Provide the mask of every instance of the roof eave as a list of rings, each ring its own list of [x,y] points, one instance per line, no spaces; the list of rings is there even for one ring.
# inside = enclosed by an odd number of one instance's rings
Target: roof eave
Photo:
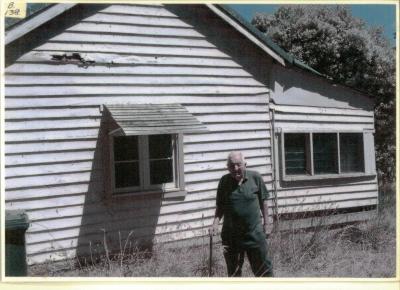
[[[232,17],[231,13],[227,14],[226,8],[216,4],[206,4],[209,9],[210,9],[229,24],[239,32],[259,47],[273,58],[278,62],[284,66],[286,65],[284,58],[277,53],[272,49],[263,43],[264,41],[259,39],[254,35],[254,31],[250,32],[246,27],[240,20],[236,15],[236,17]]]

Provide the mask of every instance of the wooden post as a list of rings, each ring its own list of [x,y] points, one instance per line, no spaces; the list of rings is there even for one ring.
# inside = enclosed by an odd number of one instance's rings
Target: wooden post
[[[209,270],[208,268],[209,277],[212,277],[212,262],[213,246],[213,234],[211,233],[208,235],[210,236],[209,251]]]

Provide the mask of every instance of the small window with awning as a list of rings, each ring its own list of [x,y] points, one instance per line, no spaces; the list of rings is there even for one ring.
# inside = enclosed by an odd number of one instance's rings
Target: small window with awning
[[[183,133],[208,132],[206,126],[199,121],[181,104],[128,104],[116,105],[104,105],[105,125],[104,151],[106,186],[107,197],[122,196],[141,193],[148,193],[163,194],[163,198],[174,197],[181,197],[185,195],[183,167]]]

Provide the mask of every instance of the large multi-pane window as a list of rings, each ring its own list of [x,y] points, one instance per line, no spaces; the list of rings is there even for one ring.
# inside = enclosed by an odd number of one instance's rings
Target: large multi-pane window
[[[161,135],[133,136],[116,136],[112,137],[112,153],[113,182],[114,194],[123,193],[129,191],[142,191],[160,189],[164,190],[178,187],[178,174],[177,169],[178,147],[178,135],[163,134]]]
[[[364,172],[364,154],[363,133],[313,133],[283,133],[283,146],[284,170],[285,175],[320,175],[352,173],[360,173]]]

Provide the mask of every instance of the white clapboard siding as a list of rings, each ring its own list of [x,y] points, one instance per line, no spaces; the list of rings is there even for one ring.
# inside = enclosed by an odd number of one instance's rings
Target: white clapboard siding
[[[30,240],[30,244],[34,244],[48,241],[64,239],[73,238],[78,238],[81,230],[80,228],[73,228],[69,229],[66,229],[47,231],[36,233],[27,232],[27,239]],[[208,210],[200,211],[188,213],[180,214],[174,214],[167,216],[162,216],[162,222],[159,222],[160,225],[170,223],[177,223],[177,221],[199,219],[213,217],[215,209],[210,209]],[[84,230],[86,235],[93,235],[104,234],[97,228],[92,228],[88,227]]]
[[[60,151],[83,150],[94,150],[96,147],[97,139],[93,138],[93,140],[65,140],[53,142],[41,142],[33,143],[35,142],[12,144],[5,144],[4,151],[6,155],[12,155],[24,153],[40,153]]]
[[[7,178],[5,184],[7,190],[11,190],[19,188],[25,188],[43,186],[50,186],[65,183],[75,183],[100,180],[98,176],[99,174],[94,170],[87,170],[85,171],[81,171],[70,173],[60,173],[56,175],[46,175],[38,177],[36,176],[21,177]]]
[[[303,187],[292,189],[280,189],[277,194],[279,198],[296,197],[301,197],[306,196],[328,194],[338,194],[351,192],[363,190],[361,191],[377,191],[377,185],[374,180],[369,182],[364,182],[360,184],[347,184],[339,186],[338,184],[327,186],[322,186],[320,185],[312,187]]]
[[[274,106],[275,112],[275,127],[288,131],[292,130],[297,131],[309,131],[311,130],[316,132],[321,131],[359,131],[365,129],[374,129],[374,123],[373,112],[353,109],[325,108],[298,106],[288,106],[281,105],[277,106]]]
[[[81,151],[67,152],[35,154],[22,154],[7,156],[5,159],[5,164],[6,168],[9,166],[21,166],[30,164],[34,164],[59,163],[71,162],[72,163],[78,161],[86,161],[93,160],[95,154],[94,150],[83,150]]]
[[[20,209],[26,210],[46,208],[52,208],[68,206],[73,205],[84,204],[86,199],[85,193],[80,194],[73,197],[69,196],[65,197],[64,195],[60,197],[56,196],[55,197],[51,196],[51,191],[52,187],[45,188],[49,194],[47,199],[41,199],[43,200],[38,199],[26,200],[16,200],[6,201],[6,208],[11,210]],[[8,191],[8,195],[12,195],[14,191]],[[63,184],[66,185],[71,185],[69,184]]]
[[[65,85],[63,84],[72,85],[103,85],[107,84],[114,85],[128,85],[130,86],[135,85],[139,86],[148,85],[170,85],[168,86],[177,85],[217,85],[250,86],[260,86],[261,84],[253,79],[248,77],[228,78],[221,78],[197,76],[181,76],[177,77],[171,76],[165,76],[154,79],[153,77],[139,76],[74,76],[68,77],[56,75],[54,76],[36,76],[35,78],[18,75],[11,75],[7,77],[7,86],[18,87],[20,84],[24,86],[29,84],[36,85]]]
[[[339,115],[360,116],[367,116],[373,118],[375,112],[371,111],[361,110],[356,109],[340,108],[316,107],[310,107],[290,105],[274,105],[270,108],[274,108],[277,114],[284,113],[302,114],[315,115],[336,115],[341,116]]]
[[[377,197],[375,191],[362,191],[360,192],[352,192],[337,194],[331,194],[315,195],[298,197],[290,198],[279,198],[279,206],[283,206],[300,204],[321,203],[319,202],[327,203],[331,202],[335,203],[341,201],[348,200],[352,200],[372,198],[374,199]]]
[[[141,55],[108,53],[90,52],[80,52],[80,56],[86,61],[94,61],[96,65],[167,65],[209,67],[241,68],[234,60],[227,58],[211,58],[191,56],[183,56]],[[19,58],[17,63],[26,63],[58,64],[56,61],[52,60],[54,55],[60,55],[67,54],[67,52],[53,51],[32,51]],[[173,39],[181,45],[185,44],[182,39]],[[108,35],[98,35],[102,39],[107,40]],[[196,40],[186,40],[194,45],[196,44]],[[154,38],[154,42],[159,44],[160,40],[158,38]],[[90,41],[90,35],[85,34],[81,37],[88,37]],[[168,43],[172,42],[169,37],[168,39]],[[117,39],[121,41],[123,44],[123,40]],[[125,38],[126,36],[119,36]],[[173,42],[171,45],[175,45]],[[124,41],[129,41],[129,39]]]
[[[34,189],[30,188],[26,188],[12,191],[11,193],[6,194],[5,199],[9,206],[12,201],[16,200],[33,199],[37,199],[44,198],[49,196],[49,189],[45,187],[40,188],[36,188]],[[62,184],[57,186],[53,186],[51,189],[51,196],[53,197],[66,195],[70,195],[83,194],[87,193],[89,188],[93,187],[93,183],[85,182],[85,183],[66,185]],[[17,208],[23,205],[23,201],[21,201],[21,204],[16,205]],[[29,210],[29,206],[24,208]]]
[[[163,27],[155,27],[149,26],[143,29],[143,26],[139,25],[113,24],[91,23],[87,22],[81,22],[66,29],[66,31],[78,31],[115,34],[137,34],[141,35],[162,36],[190,37],[193,38],[206,38],[202,34],[190,28],[185,28],[179,27],[175,28]]]
[[[157,46],[153,47],[137,45],[123,44],[108,44],[100,43],[96,44],[92,43],[69,43],[49,42],[36,48],[35,51],[51,51],[66,52],[73,52],[77,53],[84,52],[109,53],[140,55],[159,55],[166,56],[170,55],[206,57],[221,58],[228,58],[228,56],[215,48],[180,47],[175,47]]]
[[[316,131],[314,132],[323,131],[330,131],[334,132],[339,131],[362,131],[363,129],[374,130],[374,123],[363,124],[365,123],[360,124],[354,123],[323,123],[317,122],[313,123],[305,122],[276,122],[275,124],[277,128],[284,128],[285,131]]]
[[[81,227],[72,225],[77,225],[82,223],[81,219],[71,218],[66,219],[71,225],[70,227],[60,228],[48,228],[52,226],[44,221],[33,222],[33,228],[40,230],[33,232],[30,230],[26,233],[35,239],[28,244],[32,244],[40,242],[47,242],[42,238],[52,234],[53,239],[59,239],[78,238],[79,231],[84,232],[84,235],[93,234],[99,234],[102,227],[106,228],[108,233],[116,230],[112,226],[112,224],[118,225],[117,229],[120,231],[131,230],[132,222],[129,222],[129,219],[135,219],[135,224],[137,228],[154,227],[154,217],[146,216],[133,216],[126,213],[117,218],[99,213],[99,214],[91,216],[90,221],[85,219],[86,224]],[[174,230],[188,221],[195,223],[201,222],[205,218],[213,217],[215,209],[203,209],[200,211],[185,213],[174,213],[172,214],[159,216],[159,220],[157,220],[157,229],[161,230],[169,225],[170,230]],[[67,221],[59,220],[60,225],[65,223]],[[98,223],[92,223],[97,219]],[[80,238],[84,237],[81,233]],[[171,229],[173,226],[175,229]]]
[[[194,66],[177,67],[173,65],[167,66],[146,65],[120,66],[95,66],[81,67],[76,64],[59,64],[61,65],[53,64],[54,65],[46,64],[27,64],[17,63],[6,68],[6,72],[10,74],[60,74],[64,75],[73,74],[84,74],[82,75],[91,74],[108,75],[111,73],[114,75],[160,75],[190,75],[194,76],[198,75],[219,76],[227,76],[252,77],[249,73],[240,68],[221,68],[217,67],[209,68]]]
[[[192,113],[234,113],[241,114],[244,112],[257,112],[268,113],[268,107],[266,104],[262,105],[255,105],[243,103],[244,104],[240,104],[240,106],[228,104],[229,105],[214,105],[210,104],[196,105],[191,105],[187,106],[188,111]],[[269,118],[269,116],[265,117]]]
[[[322,203],[321,202],[312,204],[306,204],[294,205],[283,207],[279,207],[279,214],[298,212],[314,211],[327,210],[356,207],[369,206],[377,204],[377,198],[366,198],[368,199],[353,200],[341,201]]]
[[[249,128],[249,131],[242,131],[231,133],[233,132],[216,132],[218,133],[211,132],[207,134],[185,134],[184,138],[184,142],[187,143],[203,142],[208,141],[206,142],[216,141],[233,140],[238,138],[243,139],[265,138],[269,138],[269,131],[263,130],[251,131],[252,128]]]
[[[165,225],[157,226],[155,230],[155,234],[159,235],[178,231],[181,232],[191,230],[195,228],[202,228],[206,226],[210,226],[213,217],[208,217],[208,218],[191,222],[187,222],[177,225]],[[51,241],[46,243],[40,243],[27,246],[27,255],[37,252],[51,250],[59,250],[64,249],[71,246],[75,247],[78,246],[79,241],[81,238],[72,238],[64,240]],[[99,228],[98,234],[92,237],[94,241],[101,241],[103,237],[103,232]],[[113,234],[116,239],[114,242],[118,241],[118,232]],[[133,232],[140,235],[141,229]],[[89,246],[89,242],[86,242],[86,245]],[[110,233],[107,234],[110,236]]]
[[[49,118],[86,118],[97,117],[101,116],[100,110],[100,106],[84,107],[72,107],[46,108],[46,110],[39,108],[29,108],[9,109],[5,110],[5,119],[8,121],[26,119]],[[27,77],[25,78],[33,81],[38,77]]]
[[[108,104],[134,103],[143,104],[148,104],[150,101],[147,95],[139,95],[131,94],[130,97],[118,95],[118,96],[98,94],[100,95],[84,96],[86,95],[62,97],[64,96],[55,97],[51,96],[47,97],[15,97],[17,98],[8,97],[6,104],[6,108],[42,107],[46,107],[50,104],[57,106],[70,106]],[[215,104],[242,104],[244,101],[249,104],[260,104],[264,105],[267,99],[265,94],[248,94],[236,95],[234,96],[226,95],[222,98],[215,98],[215,95],[203,96],[194,94],[176,95],[178,94],[170,95],[164,94],[151,97],[151,102],[157,104],[182,103],[184,104],[188,102],[188,98],[190,98],[190,103],[205,104],[203,103],[211,102]],[[239,125],[241,124],[235,124],[235,127]]]
[[[263,87],[220,86],[222,85],[214,86],[197,86],[193,85],[177,86],[149,86],[145,87],[125,86],[116,86],[112,87],[108,86],[97,85],[95,86],[69,86],[47,87],[34,86],[20,87],[6,87],[5,91],[7,95],[12,96],[49,96],[47,95],[57,96],[70,95],[68,96],[79,95],[95,95],[107,93],[113,95],[134,93],[137,94],[173,94],[174,92],[180,94],[219,94],[217,93],[235,95],[233,94],[260,93],[267,93],[266,89]]]
[[[102,10],[99,12],[124,14],[129,15],[129,14],[134,15],[156,16],[161,17],[165,17],[178,18],[178,16],[170,12],[162,7],[155,7],[135,5],[112,5]]]
[[[14,121],[10,121],[6,123],[5,127],[5,131],[26,131],[43,130],[48,129],[50,130],[66,128],[100,128],[100,118],[86,118],[84,119],[70,119],[44,120]]]
[[[148,26],[184,27],[185,28],[194,28],[192,26],[179,19],[167,18],[151,16],[141,16],[131,15],[133,16],[126,15],[123,17],[117,14],[105,13],[99,13],[88,17],[83,20],[83,22],[89,21],[90,22],[96,22],[103,23],[101,22],[109,23],[132,24],[140,24]]]
[[[318,122],[323,123],[321,122],[328,123],[347,123],[368,124],[373,123],[374,119],[370,116],[362,116],[340,115],[330,115],[326,114],[322,115],[313,115],[305,113],[306,114],[299,114],[287,113],[283,114],[279,112],[274,119],[278,122]]]
[[[218,146],[212,147],[214,146],[209,146],[212,144],[203,143],[199,143],[187,144],[185,147],[185,152],[190,153],[201,152],[224,151],[229,150],[231,151],[236,150],[240,150],[243,148],[262,148],[269,145],[270,144],[269,140],[261,139],[254,139],[252,140],[238,140],[238,141],[234,143],[230,142],[218,143]]]
[[[85,128],[77,128],[75,129],[61,129],[53,131],[47,130],[49,131],[39,131],[33,132],[29,131],[17,132],[11,132],[7,134],[5,139],[6,143],[9,142],[21,142],[19,143],[28,142],[44,141],[55,140],[90,139],[97,138],[99,133],[99,128],[89,129]]]
[[[264,130],[269,128],[269,123],[267,122],[267,118],[266,116],[265,121],[252,122],[240,123],[236,123],[235,122],[234,127],[231,122],[221,123],[210,123],[206,124],[207,128],[211,131],[218,132],[234,132],[246,130],[250,129],[250,128],[254,130]]]
[[[105,223],[110,224],[127,223],[128,227],[130,223],[137,224],[142,224],[145,222],[150,222],[150,216],[146,216],[143,218],[143,222],[131,221],[127,220],[126,217],[119,215],[126,213],[120,210],[112,215],[108,213],[100,212],[83,216],[67,217],[63,217],[58,219],[44,220],[33,222],[32,223],[29,228],[28,232],[44,231],[64,228],[79,227],[85,225],[100,225]],[[215,208],[215,200],[206,200],[204,201],[199,201],[181,204],[177,204],[167,205],[160,208],[160,212],[155,214],[160,217],[163,215],[180,212],[179,213],[198,210],[200,211],[206,208]],[[148,209],[148,212],[155,212],[149,209]],[[130,211],[125,212],[129,215]],[[61,198],[57,199],[61,201]]]
[[[217,115],[213,114],[197,114],[195,115],[198,120],[203,123],[227,123],[232,122],[230,123],[239,122],[251,122],[264,121],[269,120],[268,116],[264,113],[253,113],[251,114],[247,113],[237,114],[221,113]]]
[[[15,177],[22,176],[37,176],[49,174],[56,174],[64,172],[70,172],[89,171],[93,169],[93,160],[87,161],[70,162],[66,164],[62,164],[58,163],[54,164],[34,165],[28,165],[24,164],[23,166],[14,167],[10,167],[5,170],[5,178]]]

